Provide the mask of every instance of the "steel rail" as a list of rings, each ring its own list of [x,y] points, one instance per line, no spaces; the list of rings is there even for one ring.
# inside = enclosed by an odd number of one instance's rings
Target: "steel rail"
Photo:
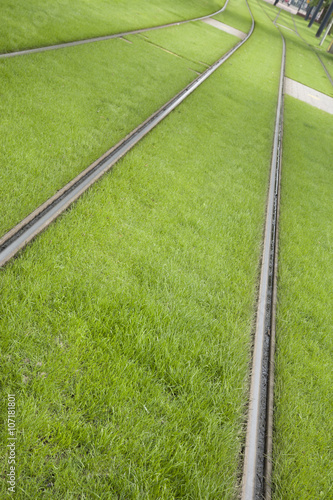
[[[279,192],[281,169],[283,125],[283,93],[286,51],[285,41],[281,31],[283,46],[274,134],[269,187],[268,194],[259,290],[256,319],[256,326],[253,351],[248,415],[241,497],[242,500],[256,500],[264,498],[270,498],[272,434],[273,390],[274,376],[275,314],[277,256],[277,233],[279,210]]]
[[[190,84],[186,87],[115,146],[108,151],[100,158],[29,215],[0,239],[0,267],[6,263],[62,213],[105,173],[113,167],[115,163],[167,116],[228,59],[248,40],[254,30],[254,19],[246,0],[252,19],[251,29],[245,38],[238,43]]]
[[[86,39],[68,42],[41,47],[21,50],[17,51],[0,54],[0,59],[15,57],[23,55],[38,53],[65,48],[71,47],[108,40],[141,33],[165,28],[184,24],[209,18],[223,12],[226,8],[229,0],[226,1],[223,7],[214,13],[199,17],[187,20],[184,20],[167,24],[146,28],[137,29],[119,33]]]
[[[275,257],[273,270],[272,303],[270,338],[268,365],[268,378],[266,424],[266,447],[265,460],[264,497],[265,500],[271,500],[272,494],[272,488],[273,434],[273,428],[274,392],[275,359],[276,331],[276,315],[277,293],[277,275],[278,259]],[[280,206],[280,190],[281,176],[280,174],[277,183],[278,195],[276,200],[277,204],[276,209],[278,217]],[[277,222],[275,229],[275,256],[277,256],[278,248],[278,238],[279,226]],[[282,148],[281,146],[280,157],[282,157]]]
[[[278,249],[278,221],[279,213],[283,126],[283,93],[286,54],[286,43],[281,31],[276,24],[279,14],[272,20],[261,4],[262,9],[279,31],[282,38],[283,46],[274,136],[269,189],[264,237],[264,243],[257,310],[257,318],[253,352],[249,407],[242,484],[241,500],[271,500],[273,433],[274,375],[275,333],[276,317]],[[315,51],[331,83],[333,82],[324,64],[319,56]],[[296,34],[308,45],[298,32],[293,18]]]

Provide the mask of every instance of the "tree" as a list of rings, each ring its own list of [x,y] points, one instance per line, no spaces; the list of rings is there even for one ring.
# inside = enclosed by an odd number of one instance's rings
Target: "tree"
[[[318,18],[319,23],[322,21],[330,5],[331,1],[329,0],[324,0],[322,7],[323,10],[321,12],[319,20]],[[309,7],[316,7],[318,4],[320,0],[311,0],[309,4]]]

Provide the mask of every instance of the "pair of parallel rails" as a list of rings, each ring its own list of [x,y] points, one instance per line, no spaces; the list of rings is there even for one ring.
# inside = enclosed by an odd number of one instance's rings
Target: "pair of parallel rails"
[[[274,370],[274,341],[277,257],[277,240],[283,124],[283,90],[285,59],[285,43],[282,35],[283,49],[273,143],[270,178],[268,192],[259,292],[257,305],[256,328],[254,336],[247,429],[244,459],[244,471],[242,481],[242,500],[252,500],[262,498],[270,499],[272,436],[273,390]],[[93,184],[112,168],[116,162],[132,148],[227,60],[244,44],[248,41],[254,30],[254,18],[246,0],[252,20],[252,24],[247,36],[230,50],[167,103],[112,148],[13,228],[0,239],[0,266],[4,265],[69,207]],[[70,47],[182,24],[188,22],[206,19],[224,11],[227,6],[228,0],[224,7],[211,15],[151,28],[129,31],[102,37],[25,50],[4,54],[0,54],[0,58],[7,58]]]

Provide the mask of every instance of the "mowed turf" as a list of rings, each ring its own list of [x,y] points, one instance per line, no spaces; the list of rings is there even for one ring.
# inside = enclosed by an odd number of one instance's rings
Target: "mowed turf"
[[[309,29],[305,20],[299,17],[295,18],[296,27],[297,31],[302,38],[309,44],[313,47],[318,54],[325,65],[329,73],[331,78],[333,79],[333,55],[327,52],[328,47],[331,42],[333,38],[332,35],[327,36],[322,46],[319,46],[319,42],[322,37],[316,39],[315,35],[318,29],[319,25],[315,24]]]
[[[333,150],[332,141],[333,131],[332,116],[286,96],[280,227],[277,332],[275,403],[274,466],[274,499],[296,498],[301,500],[331,498],[333,490],[333,454],[331,445],[333,437],[332,402],[333,396],[332,382],[333,364],[333,303],[332,299],[333,263],[332,247],[333,235],[332,212],[333,208],[332,195],[333,180],[332,163]]]
[[[287,31],[284,31],[284,36],[286,40],[287,46],[286,76],[320,92],[321,92],[333,97],[333,87],[324,70],[315,52],[309,47],[297,35]]]
[[[8,52],[80,39],[89,38],[117,33],[135,29],[160,25],[210,14],[223,7],[223,0],[184,0],[180,2],[176,0],[151,0],[147,2],[135,0],[50,0],[46,2],[42,0],[2,0],[0,7],[2,26],[0,37],[0,53]]]
[[[118,39],[47,53],[26,56],[0,62],[2,80],[0,108],[1,119],[0,172],[0,236],[9,229],[104,153],[188,84],[237,42],[236,38],[204,24],[191,24],[162,30],[151,37],[155,45],[137,36],[128,37],[128,41]],[[191,43],[195,36],[196,44]],[[168,51],[157,45],[163,45]]]
[[[303,84],[315,89],[328,95],[333,96],[333,88],[331,83],[327,76],[323,67],[318,58],[317,54],[321,57],[326,65],[325,52],[320,52],[317,48],[318,42],[313,33],[311,37],[304,38],[303,35],[306,25],[304,26],[305,21],[296,19],[297,33],[281,28],[287,44],[286,76]],[[284,15],[280,16],[278,22],[291,28],[295,29],[291,16],[284,12]],[[333,61],[333,55],[328,54],[328,60]],[[302,38],[298,35],[301,34]]]
[[[202,21],[198,21],[175,27],[148,32],[140,35],[144,39],[160,47],[170,51],[195,63],[202,67],[202,65],[209,66],[219,59],[226,50],[232,48],[239,41],[238,38],[208,25]],[[130,39],[133,37],[126,37]]]
[[[333,59],[331,54],[327,52],[328,47],[333,38],[331,34],[326,36],[325,40],[321,46],[320,43],[323,36],[326,29],[325,29],[320,37],[315,36],[320,25],[318,23],[314,23],[309,29],[308,25],[309,21],[305,21],[305,19],[299,16],[295,16],[294,18],[297,30],[301,37],[308,43],[313,46],[320,55],[322,57],[330,59],[333,64]]]
[[[247,33],[250,29],[252,20],[248,13],[248,9],[246,3],[242,0],[231,0],[226,9],[221,13],[215,16],[214,15],[214,19]]]
[[[82,197],[80,201],[1,272],[1,345],[4,393],[17,394],[17,498],[197,499],[235,498],[244,432],[251,342],[262,239],[281,54],[280,36],[271,30],[260,9],[254,4],[257,27],[251,40],[116,166],[115,170]],[[2,428],[2,443],[7,432]]]
[[[287,51],[286,62],[286,76],[307,86],[333,97],[333,87],[317,55],[318,53],[330,73],[333,63],[333,55],[326,52],[318,47],[318,39],[314,37],[318,27],[314,30],[308,30],[306,21],[285,11],[281,10],[277,20],[278,9],[265,2],[260,2],[263,8],[272,21],[275,19],[278,27],[281,31],[285,39]]]

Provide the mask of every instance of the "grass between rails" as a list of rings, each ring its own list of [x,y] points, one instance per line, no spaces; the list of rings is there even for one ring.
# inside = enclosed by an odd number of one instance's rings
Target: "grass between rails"
[[[286,71],[286,76],[303,84],[311,88],[313,88],[330,96],[333,96],[333,88],[318,58],[312,49],[305,44],[297,35],[288,31],[284,30],[283,34],[285,38],[287,46]]]
[[[302,41],[309,45],[313,52],[313,56],[308,60],[308,64],[312,64],[312,72],[316,74],[320,77],[323,71],[321,65],[317,66],[319,61],[317,55],[314,59],[315,54],[319,55],[332,77],[333,63],[333,55],[327,52],[328,45],[333,37],[327,36],[323,46],[319,46],[319,42],[321,38],[316,38],[315,35],[319,25],[313,25],[309,30],[308,23],[304,19],[298,16],[291,16],[284,12],[280,17],[282,23],[286,24],[295,30],[295,26],[293,20],[295,21],[297,32]],[[306,51],[301,59],[305,59]],[[297,69],[297,65],[295,61],[295,70]],[[298,64],[304,64],[303,60]],[[301,55],[298,49],[298,55],[301,56]]]
[[[318,42],[315,37],[315,33],[318,28],[317,26],[314,31],[308,30],[305,20],[297,16],[294,16],[282,9],[277,22],[286,41],[287,52],[286,63],[286,76],[303,84],[315,89],[328,95],[333,97],[333,88],[316,54],[318,53],[329,71],[333,62],[333,56],[322,50],[318,50],[317,46]],[[274,20],[278,11],[275,7],[265,2],[261,2],[263,7],[272,20]],[[295,19],[297,30],[301,37],[297,35],[293,21],[293,16]],[[285,29],[284,26],[290,29]]]
[[[222,56],[234,43],[235,38],[202,23],[169,28],[154,33],[153,40],[181,53],[179,58],[135,36],[129,37],[131,44],[119,39],[54,52],[27,56],[0,62],[3,83],[1,91],[0,113],[3,118],[0,125],[2,139],[0,149],[0,205],[3,209],[0,218],[0,235],[9,229],[137,126],[195,78],[195,71],[203,71],[207,66],[197,61],[212,62]],[[199,49],[196,61],[192,41],[196,37],[195,47]]]
[[[319,54],[329,56],[332,60],[331,54],[327,53],[328,47],[332,39],[332,35],[328,35],[325,40],[322,46],[319,45],[320,42],[324,33],[318,38],[315,36],[318,29],[320,25],[315,22],[309,29],[308,24],[310,22],[298,16],[294,17],[298,33],[300,33],[301,37],[305,39],[307,43],[314,47]]]
[[[271,4],[270,9],[271,10],[270,17],[274,20],[275,20],[280,29],[281,27],[284,34],[284,28],[290,28],[288,29],[294,32],[295,32],[295,26],[293,21],[297,16],[281,9],[280,10],[278,18],[276,9]]]
[[[213,17],[217,20],[233,27],[247,33],[250,29],[252,22],[250,15],[249,17],[248,9],[245,2],[241,0],[230,0],[228,4],[227,9],[222,13]]]
[[[165,48],[189,60],[197,63],[202,61],[206,65],[211,65],[238,42],[238,38],[232,35],[223,32],[200,21],[191,23],[172,28],[170,32],[164,29],[143,34],[141,36],[153,43]]]
[[[306,22],[302,19],[297,17],[295,19],[297,30],[301,37],[308,43],[315,48],[316,51],[324,63],[333,80],[333,55],[327,52],[328,46],[332,40],[332,36],[327,36],[322,46],[319,46],[319,42],[321,39],[321,37],[316,39],[315,34],[319,26],[318,25],[314,25],[309,29]]]
[[[2,0],[0,9],[2,21],[2,28],[0,36],[0,52],[8,52],[80,39],[89,38],[141,28],[159,25],[202,16],[215,12],[223,7],[223,0],[185,0],[181,2],[173,0],[151,0],[147,2],[139,2],[135,0],[110,1],[100,0],[50,0],[46,3],[42,0],[31,0],[27,2],[20,0]]]
[[[333,431],[332,412],[333,332],[332,328],[333,308],[331,289],[333,277],[332,252],[333,233],[332,216],[332,187],[333,183],[332,162],[332,116],[286,96],[285,105],[285,116],[280,230],[277,333],[275,407],[274,468],[275,499],[296,498],[303,500],[315,498],[331,498],[333,493],[333,458],[332,447]]]
[[[119,163],[114,172],[99,183],[18,258],[1,272],[1,338],[4,393],[16,393],[18,438],[17,447],[17,498],[67,498],[83,495],[91,498],[234,499],[242,440],[251,336],[265,207],[281,54],[280,36],[273,30],[268,51],[266,23],[262,13],[254,4],[257,26],[251,41]]]

